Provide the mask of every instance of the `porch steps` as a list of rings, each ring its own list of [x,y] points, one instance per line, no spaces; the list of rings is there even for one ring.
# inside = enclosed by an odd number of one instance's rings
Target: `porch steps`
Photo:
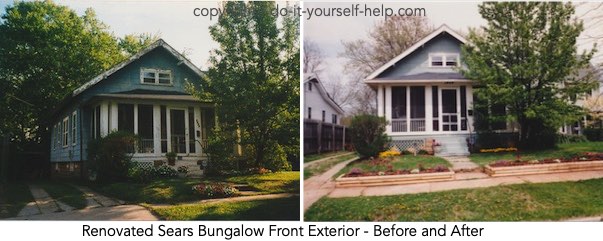
[[[438,136],[436,139],[437,142],[440,143],[439,149],[436,154],[438,156],[465,156],[470,154],[468,149],[466,140],[467,136],[465,135],[452,135],[448,136]]]
[[[203,172],[200,168],[200,167],[197,163],[197,161],[188,161],[178,160],[180,161],[176,161],[176,165],[175,167],[176,169],[181,166],[186,166],[188,169],[187,177],[201,177],[203,176]]]

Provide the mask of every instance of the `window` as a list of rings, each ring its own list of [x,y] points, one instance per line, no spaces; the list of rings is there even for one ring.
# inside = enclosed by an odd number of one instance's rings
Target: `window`
[[[310,81],[308,84],[308,90],[311,91],[312,91],[312,84]]]
[[[76,120],[77,116],[77,112],[75,110],[72,114],[72,122],[71,120],[72,128],[72,145],[76,145],[76,132],[77,124]]]
[[[392,119],[406,119],[406,103],[407,99],[406,94],[407,94],[406,87],[392,87],[392,102],[391,111]]]
[[[332,122],[333,124],[337,124],[337,115],[336,114],[332,114]]]
[[[312,108],[310,107],[308,107],[308,119],[312,119]]]
[[[63,120],[62,126],[63,134],[62,139],[63,147],[67,147],[69,143],[69,117],[65,117]]]
[[[118,131],[122,131],[135,134],[134,133],[134,105],[132,104],[118,104]]]
[[[326,113],[324,109],[322,112],[322,122],[325,122],[326,118]]]
[[[170,85],[172,84],[172,77],[171,70],[151,69],[143,69],[145,68],[141,69],[141,83],[151,84]]]
[[[431,54],[430,57],[430,67],[451,67],[458,66],[459,64],[459,55],[457,54]]]

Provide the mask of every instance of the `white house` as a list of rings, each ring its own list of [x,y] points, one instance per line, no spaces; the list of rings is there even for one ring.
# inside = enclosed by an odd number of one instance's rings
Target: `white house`
[[[341,124],[341,119],[344,115],[344,111],[330,96],[321,82],[316,75],[312,74],[307,75],[303,75],[306,76],[304,83],[304,119],[310,119],[326,123]]]

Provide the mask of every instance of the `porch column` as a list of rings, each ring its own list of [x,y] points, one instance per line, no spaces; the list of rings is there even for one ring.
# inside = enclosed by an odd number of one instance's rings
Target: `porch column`
[[[432,132],[433,130],[433,115],[432,94],[432,86],[426,86],[425,89],[425,131],[428,132]]]
[[[195,141],[195,147],[196,153],[203,153],[203,151],[201,145],[201,139],[202,133],[201,135],[202,130],[200,125],[201,121],[201,112],[200,108],[193,108],[194,110],[194,121],[195,119],[194,127],[195,133],[193,133]]]
[[[107,135],[109,131],[109,122],[108,124],[109,118],[109,107],[107,102],[102,102],[100,107],[100,136],[102,137]]]
[[[134,125],[134,134],[138,135],[138,104],[134,104],[133,109],[134,121],[133,119]]]
[[[119,130],[118,129],[118,104],[116,103],[109,102],[109,107],[110,115],[109,113],[110,118],[110,122],[109,129],[111,132]]]
[[[159,155],[161,155],[161,112],[160,105],[153,105],[153,140],[154,154]]]
[[[388,85],[388,86],[385,87],[385,102],[384,109],[385,107],[384,113],[385,111],[385,117],[386,121],[390,122],[390,124],[386,125],[386,133],[391,133],[392,131],[392,127],[391,123],[392,119],[391,109],[392,103],[392,87]]]
[[[378,116],[383,117],[384,117],[384,104],[385,104],[383,100],[384,100],[384,91],[382,86],[380,85],[379,84],[377,91],[377,111]]]
[[[190,135],[194,133],[189,133],[190,128],[188,127],[193,123],[189,123],[189,112],[188,114],[189,109],[187,108],[185,108],[184,112],[185,118],[184,116],[185,128],[185,137],[184,135],[185,141],[185,151],[187,154],[190,153]]]
[[[411,90],[410,86],[407,86],[406,89],[406,123],[407,127],[406,128],[406,132],[410,132],[411,130],[411,126],[410,124],[411,120],[410,115],[411,117],[411,110],[410,105],[411,107],[410,88]]]
[[[467,85],[466,90],[466,96],[467,106],[467,110],[471,110],[473,111],[473,115],[469,116],[467,113],[467,130],[471,132],[473,131],[473,124],[475,112],[473,104],[473,94],[472,87],[471,85]]]

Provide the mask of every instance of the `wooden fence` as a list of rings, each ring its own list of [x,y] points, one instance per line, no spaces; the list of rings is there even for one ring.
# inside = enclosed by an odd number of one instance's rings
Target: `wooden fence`
[[[304,155],[311,154],[318,154],[328,152],[344,150],[346,146],[350,141],[348,130],[345,126],[330,123],[326,123],[314,120],[306,119],[304,121]]]

